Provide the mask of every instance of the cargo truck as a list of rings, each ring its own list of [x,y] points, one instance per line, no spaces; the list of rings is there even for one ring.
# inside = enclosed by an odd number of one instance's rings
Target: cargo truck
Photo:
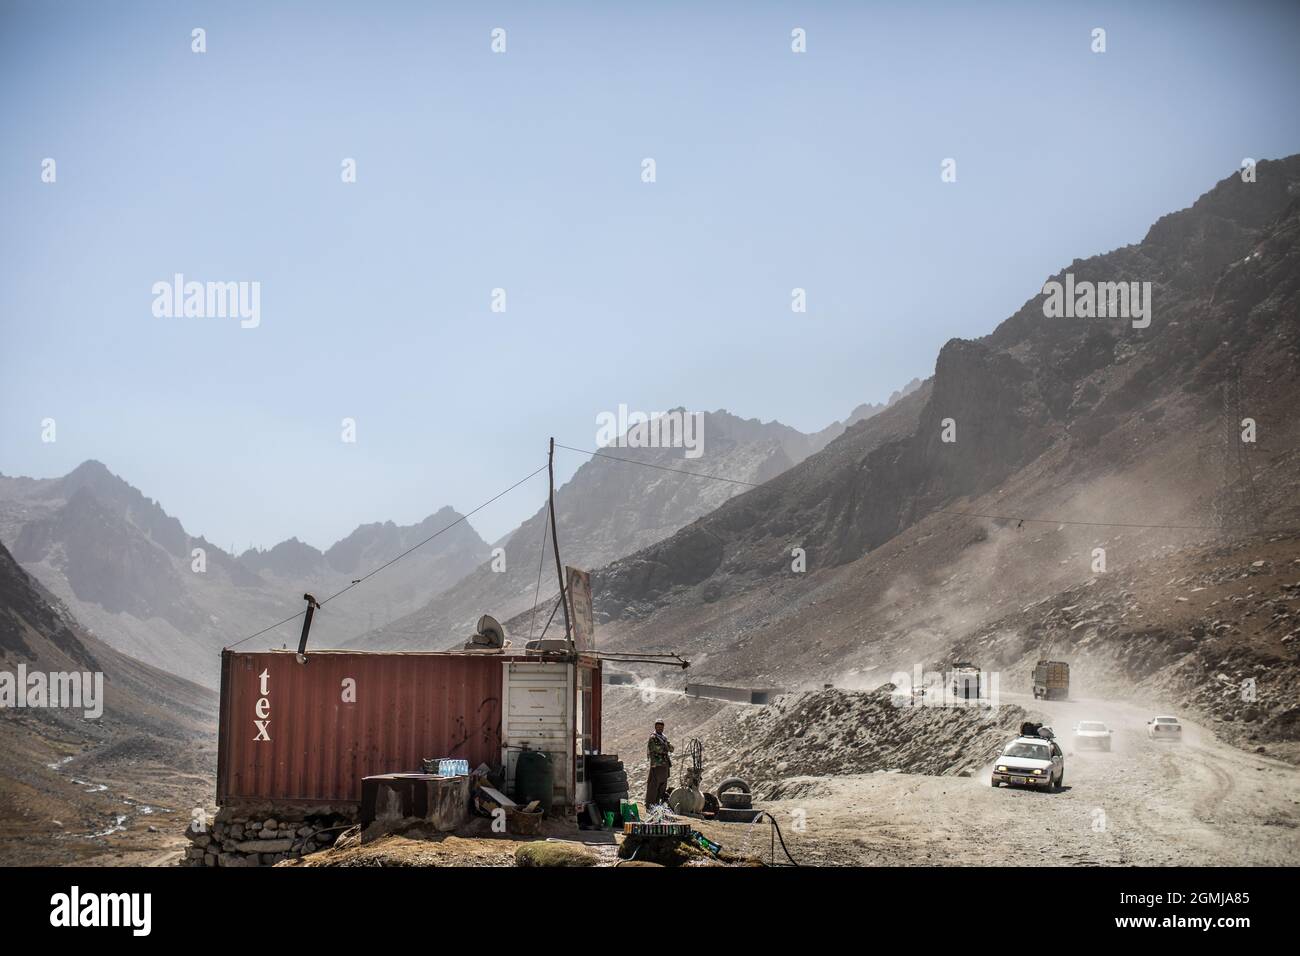
[[[981,696],[981,671],[977,666],[969,662],[957,662],[952,665],[951,680],[951,692],[953,700],[979,700]]]
[[[1040,660],[1034,669],[1033,676],[1033,692],[1035,699],[1045,699],[1062,700],[1068,698],[1069,688],[1069,666],[1067,662]]]

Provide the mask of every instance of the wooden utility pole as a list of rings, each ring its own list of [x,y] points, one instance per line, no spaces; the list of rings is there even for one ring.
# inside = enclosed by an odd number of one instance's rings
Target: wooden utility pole
[[[565,578],[559,552],[554,499],[555,495],[553,462],[555,442],[551,436],[548,455],[549,505],[550,522],[560,593],[560,600],[563,605],[566,629],[565,637],[569,642],[573,639]]]

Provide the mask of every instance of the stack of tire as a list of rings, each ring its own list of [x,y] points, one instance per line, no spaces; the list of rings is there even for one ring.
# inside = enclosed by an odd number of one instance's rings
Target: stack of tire
[[[609,812],[614,814],[616,826],[621,825],[621,801],[628,799],[628,780],[623,764],[616,755],[588,755],[584,757],[586,777],[591,783],[593,799],[602,814]]]

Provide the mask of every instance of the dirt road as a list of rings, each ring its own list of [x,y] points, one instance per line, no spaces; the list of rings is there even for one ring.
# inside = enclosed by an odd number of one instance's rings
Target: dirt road
[[[1201,728],[1184,722],[1186,739],[1180,744],[1155,743],[1146,739],[1146,720],[1154,715],[1127,703],[1092,701],[1044,702],[1004,694],[1002,700],[1041,714],[1056,730],[1067,756],[1063,791],[1050,793],[990,786],[989,767],[970,778],[884,773],[839,777],[809,777],[790,780],[780,798],[762,805],[777,817],[794,858],[804,864],[1099,865],[1300,865],[1300,768],[1223,744]],[[1115,731],[1112,752],[1076,751],[1070,733],[1075,720],[1103,720]],[[769,851],[768,826],[711,825],[709,835],[733,846]]]

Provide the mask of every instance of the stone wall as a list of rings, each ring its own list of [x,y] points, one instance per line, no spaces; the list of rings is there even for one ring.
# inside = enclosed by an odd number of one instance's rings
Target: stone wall
[[[231,867],[268,866],[289,859],[295,859],[332,846],[341,833],[357,821],[357,809],[352,806],[278,806],[260,805],[253,807],[224,807],[204,826],[191,825],[186,832],[190,842],[182,865]]]

